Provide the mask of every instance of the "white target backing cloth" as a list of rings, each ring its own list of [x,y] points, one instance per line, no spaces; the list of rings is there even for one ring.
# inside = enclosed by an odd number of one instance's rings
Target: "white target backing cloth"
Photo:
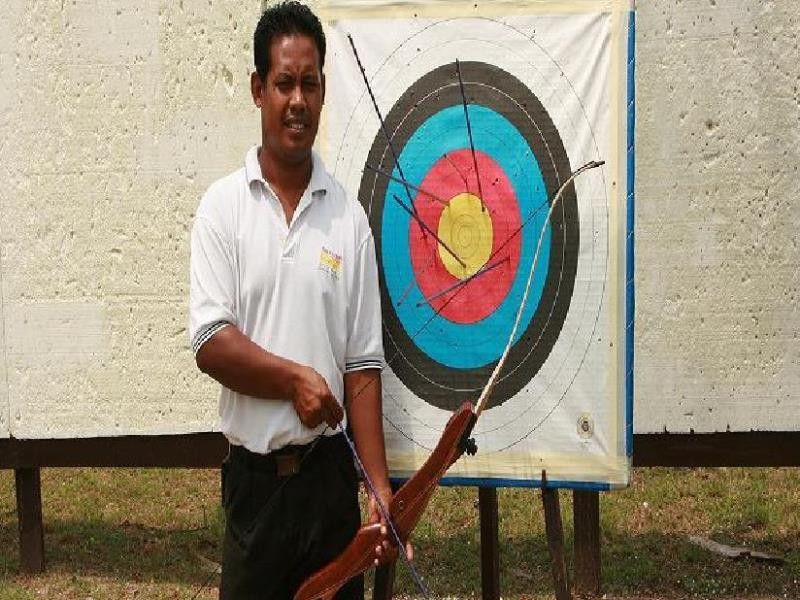
[[[631,450],[632,376],[632,238],[633,14],[630,2],[350,2],[316,3],[326,26],[328,43],[326,115],[319,145],[331,170],[367,210],[375,237],[381,280],[386,360],[383,400],[390,468],[394,476],[405,476],[417,469],[435,445],[451,412],[466,400],[475,403],[510,339],[511,351],[497,385],[473,432],[479,452],[458,461],[449,471],[447,482],[497,485],[538,485],[544,469],[549,481],[564,487],[608,488],[627,484]],[[600,160],[606,164],[579,175],[550,210],[558,189],[582,164]],[[367,86],[355,56],[363,65]]]

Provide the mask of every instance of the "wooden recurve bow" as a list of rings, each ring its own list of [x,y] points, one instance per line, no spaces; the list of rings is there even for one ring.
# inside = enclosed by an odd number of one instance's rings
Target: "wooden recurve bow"
[[[477,450],[474,440],[469,437],[476,422],[492,392],[510,352],[527,300],[548,222],[564,191],[579,174],[602,165],[605,161],[591,161],[573,172],[559,188],[554,196],[538,239],[536,250],[516,319],[504,351],[474,407],[468,401],[452,414],[434,450],[419,470],[395,493],[386,510],[403,545],[397,550],[403,553],[405,544],[428,504],[431,496],[449,467],[466,452],[473,455]],[[362,526],[346,549],[333,561],[306,579],[294,596],[294,600],[331,600],[339,589],[350,579],[372,566],[375,556],[375,547],[383,542],[382,525],[378,523]]]

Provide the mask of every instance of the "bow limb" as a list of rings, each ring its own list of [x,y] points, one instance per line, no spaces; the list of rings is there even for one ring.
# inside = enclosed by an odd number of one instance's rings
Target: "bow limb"
[[[467,448],[467,438],[471,433],[476,421],[476,416],[471,403],[466,402],[451,416],[436,447],[422,466],[393,496],[390,506],[390,514],[401,538],[405,542],[418,522],[439,482],[452,464],[458,460]]]
[[[538,262],[546,230],[552,214],[568,186],[583,172],[605,165],[605,160],[589,161],[577,169],[563,182],[554,195],[539,235],[534,257],[528,276],[525,289],[520,303],[512,330],[503,353],[498,361],[477,402],[475,411],[476,417],[480,415],[499,378],[500,373],[504,366],[514,342],[528,298],[533,278]]]
[[[467,439],[477,419],[471,403],[464,403],[450,418],[434,450],[422,466],[394,495],[388,508],[389,514],[403,544],[407,542],[408,538],[424,512],[433,493],[442,477],[448,469],[465,451]],[[380,524],[363,525],[346,549],[333,561],[312,575],[303,583],[294,596],[294,600],[330,600],[349,579],[363,572],[373,564],[375,557],[374,548],[383,541]]]

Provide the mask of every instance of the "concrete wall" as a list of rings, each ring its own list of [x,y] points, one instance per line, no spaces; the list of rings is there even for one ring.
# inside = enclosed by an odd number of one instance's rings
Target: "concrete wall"
[[[796,430],[800,428],[800,217],[800,3],[784,0],[639,0],[637,23],[637,82],[636,339],[635,431]]]
[[[240,165],[245,149],[257,139],[257,120],[248,96],[252,32],[261,3],[218,0],[171,2],[75,0],[44,2],[6,0],[0,26],[0,322],[0,435],[37,438],[196,431],[212,429],[216,413],[216,387],[194,370],[186,336],[188,230],[199,197],[210,182]],[[800,135],[799,4],[788,0],[640,0],[637,21],[637,254],[636,431],[797,430],[800,426],[800,303],[799,194]]]
[[[186,331],[188,233],[197,200],[210,182],[239,165],[248,146],[257,140],[258,123],[249,96],[253,27],[260,3],[217,0],[177,2],[70,0],[55,2],[6,0],[0,24],[0,167],[2,175],[2,312],[4,327],[0,381],[0,426],[16,437],[62,437],[208,430],[216,418],[216,388],[194,369]]]

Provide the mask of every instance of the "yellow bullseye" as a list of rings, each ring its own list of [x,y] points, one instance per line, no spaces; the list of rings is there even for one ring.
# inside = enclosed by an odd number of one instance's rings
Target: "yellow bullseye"
[[[437,234],[466,265],[466,269],[449,253],[440,246],[439,255],[445,267],[450,274],[460,279],[464,279],[474,274],[484,266],[491,255],[493,240],[493,229],[488,210],[483,209],[481,201],[477,196],[465,192],[452,197],[440,215]]]

